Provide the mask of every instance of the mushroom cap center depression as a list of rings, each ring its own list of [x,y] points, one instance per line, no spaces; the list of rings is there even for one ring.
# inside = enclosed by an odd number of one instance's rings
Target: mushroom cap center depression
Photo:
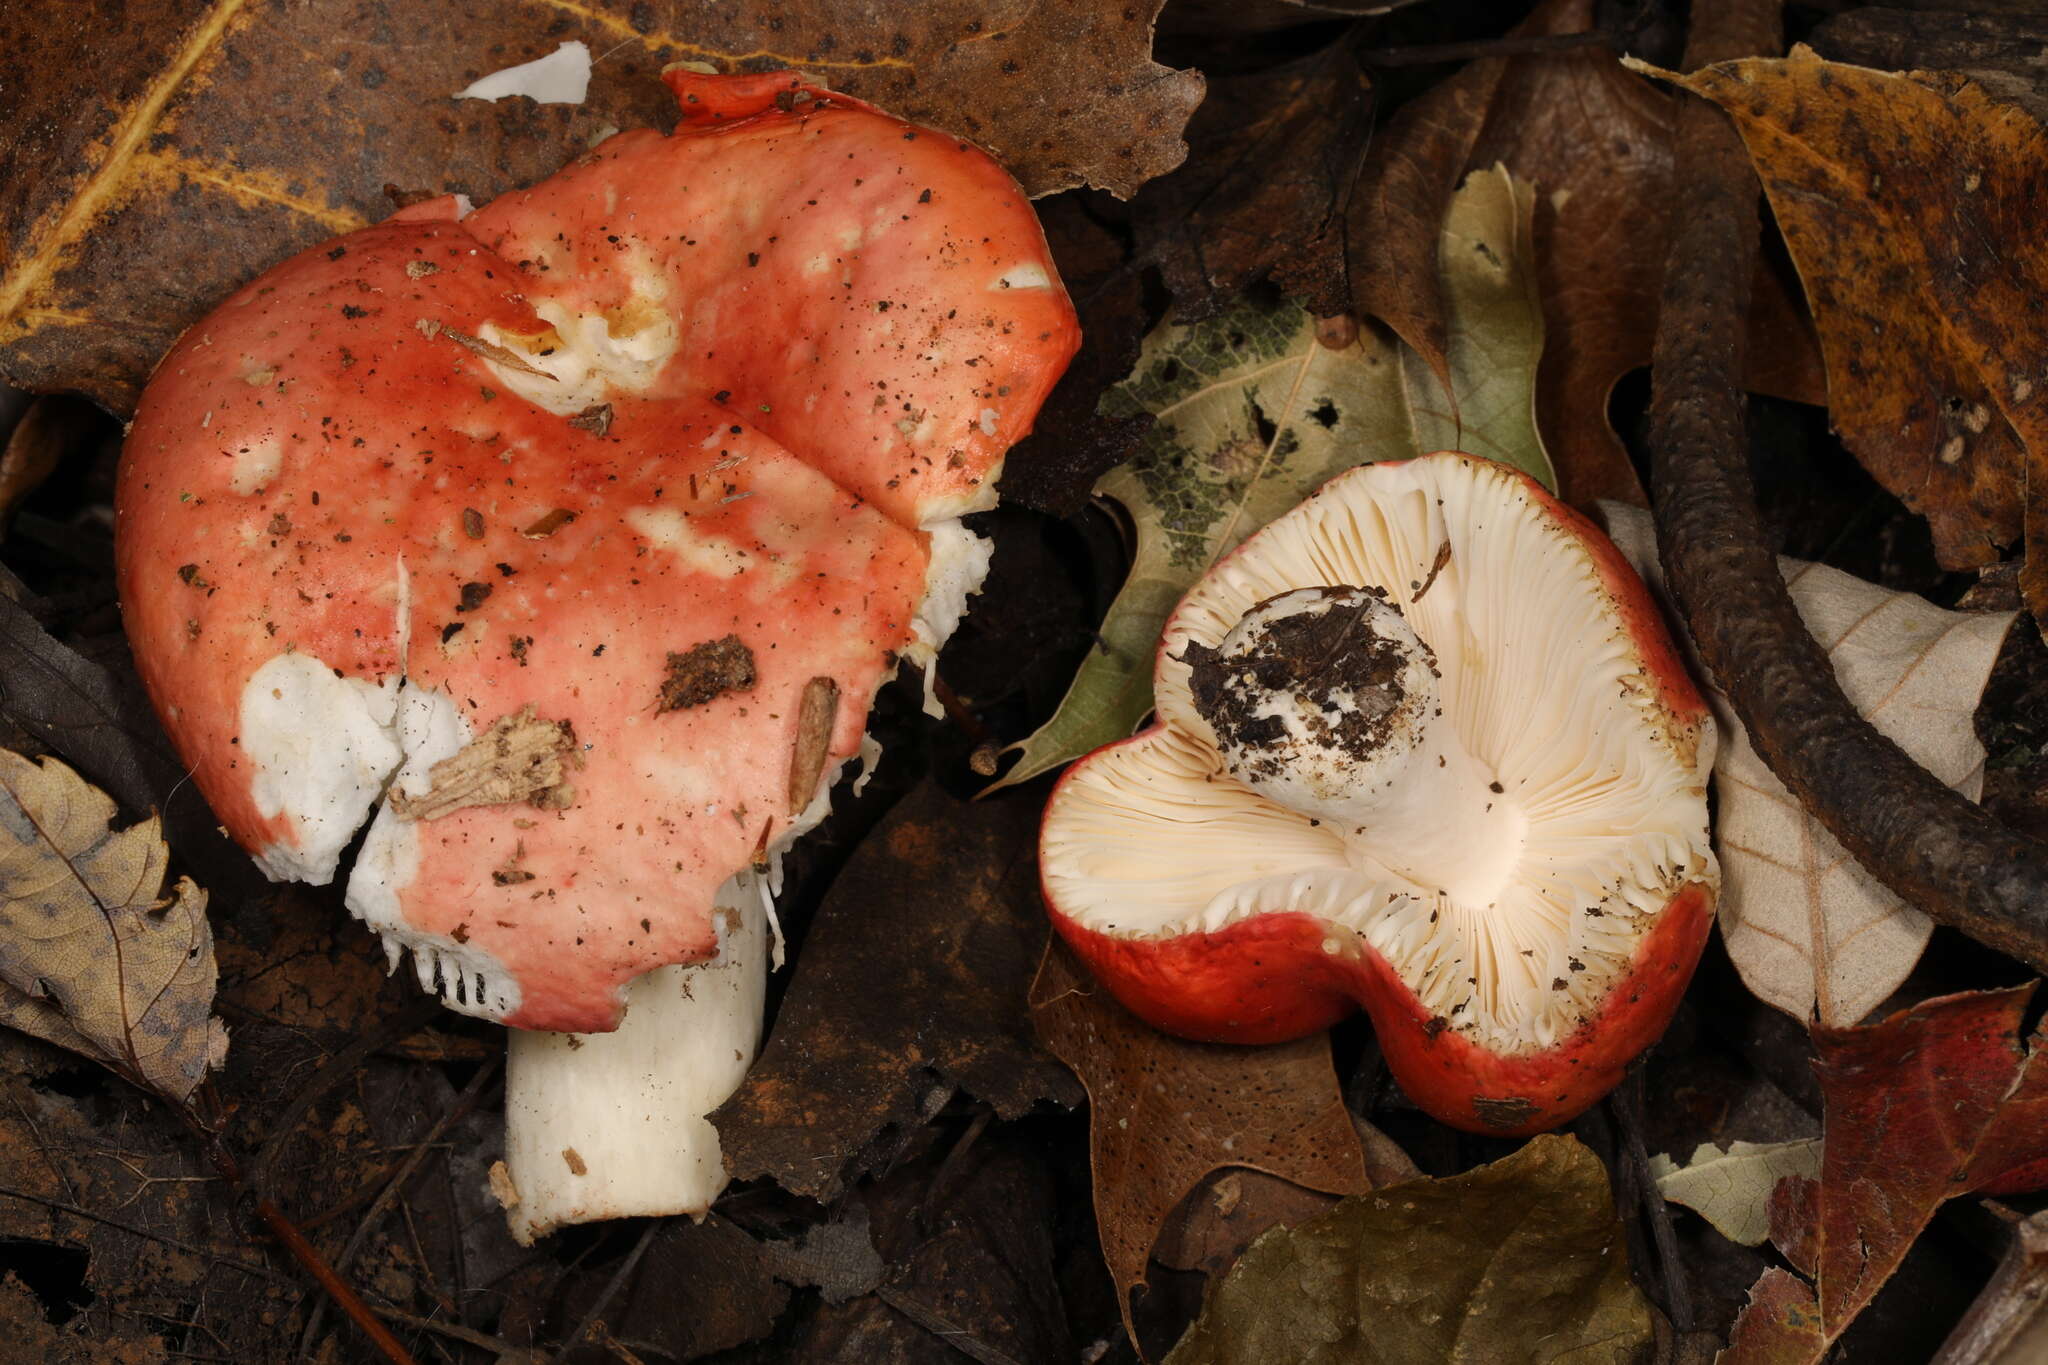
[[[1491,906],[1518,866],[1529,822],[1494,774],[1470,755],[1443,710],[1436,657],[1384,591],[1376,587],[1318,586],[1278,594],[1254,605],[1213,649],[1191,641],[1184,652],[1195,707],[1212,729],[1228,773],[1259,795],[1329,825],[1358,853],[1471,907]]]

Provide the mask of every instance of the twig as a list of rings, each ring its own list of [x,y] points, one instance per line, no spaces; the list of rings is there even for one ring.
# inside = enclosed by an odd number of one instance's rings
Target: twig
[[[11,1187],[0,1186],[0,1196],[23,1200],[102,1225],[133,1236],[158,1243],[214,1263],[234,1268],[247,1274],[290,1286],[297,1284],[294,1279],[267,1266],[236,1260],[205,1248],[100,1214],[76,1204]]]
[[[1747,309],[1760,232],[1758,182],[1736,131],[1718,109],[1701,99],[1680,108],[1675,143],[1681,201],[1668,260],[1654,355],[1651,431],[1656,515],[1666,576],[1685,612],[1701,656],[1771,769],[1864,868],[1912,906],[1990,946],[2048,971],[2048,848],[2017,834],[1940,782],[1862,719],[1845,697],[1825,654],[1802,623],[1763,536],[1746,459],[1744,372]],[[1737,0],[1704,8],[1687,52],[1688,67],[1778,50],[1777,4]]]
[[[2017,1365],[2040,1360],[2048,1349],[2048,1210],[2020,1222],[2001,1262],[1989,1283],[1944,1344],[1931,1365]]]
[[[1490,58],[1546,54],[1614,44],[1613,37],[1602,30],[1564,35],[1533,35],[1362,50],[1359,59],[1368,66],[1383,67],[1438,65]]]
[[[1652,1177],[1644,1136],[1644,1070],[1639,1060],[1611,1097],[1620,1137],[1619,1156],[1648,1221],[1665,1289],[1665,1308],[1674,1331],[1681,1336],[1694,1330],[1695,1320],[1689,1282],[1668,1206]]]
[[[276,1118],[273,1131],[250,1165],[247,1180],[253,1189],[270,1189],[272,1170],[285,1144],[293,1137],[301,1120],[324,1096],[352,1077],[371,1054],[418,1031],[440,1015],[444,1007],[436,999],[422,999],[328,1059]]]
[[[369,1235],[447,1129],[471,1112],[499,1070],[499,1059],[494,1058],[478,1069],[456,1099],[436,1120],[424,1137],[415,1145],[364,1215],[334,1261],[336,1273],[346,1272]],[[316,1303],[309,1314],[298,1346],[298,1359],[308,1356],[322,1324],[325,1305]]]
[[[637,1267],[661,1224],[658,1220],[651,1220],[644,1229],[634,1247],[612,1276],[601,1293],[569,1336],[564,1339],[555,1356],[557,1362],[565,1360],[571,1351],[583,1341],[619,1290]]]
[[[887,1286],[880,1286],[874,1292],[882,1301],[949,1346],[983,1365],[1022,1365],[1014,1357],[987,1343],[926,1305]]]

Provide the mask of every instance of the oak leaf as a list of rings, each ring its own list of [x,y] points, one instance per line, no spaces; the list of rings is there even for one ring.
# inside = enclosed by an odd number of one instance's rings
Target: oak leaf
[[[1655,1337],[1650,1307],[1633,1283],[1604,1168],[1591,1151],[1571,1137],[1543,1134],[1500,1161],[1446,1179],[1414,1181],[1346,1200],[1327,1213],[1259,1239],[1209,1293],[1203,1314],[1169,1356],[1166,1365],[1242,1365],[1285,1360],[1310,1365],[1401,1365],[1424,1361],[1476,1365],[1510,1361],[1565,1365],[1621,1365],[1638,1359]]]
[[[1262,1048],[1196,1043],[1170,1037],[1137,1020],[1083,972],[1065,946],[1055,941],[1046,952],[1030,994],[1032,1018],[1047,1047],[1079,1075],[1088,1094],[1091,1167],[1100,1244],[1129,1330],[1131,1290],[1145,1283],[1147,1259],[1167,1220],[1188,1193],[1219,1167],[1242,1167],[1276,1176],[1308,1190],[1348,1194],[1370,1189],[1366,1154],[1342,1098],[1325,1034]]]
[[[216,972],[204,892],[183,877],[163,896],[169,856],[154,816],[124,830],[110,829],[115,804],[54,758],[34,761],[0,749],[0,1021],[99,1062],[138,1084],[181,1104],[226,1054],[226,1030],[211,1014]]]
[[[1088,183],[1124,195],[1183,160],[1182,128],[1203,95],[1202,77],[1151,61],[1152,27],[1163,0],[944,0],[884,7],[858,0],[764,0],[658,7],[632,0],[462,0],[398,7],[135,0],[117,23],[53,17],[18,5],[0,16],[0,86],[13,96],[0,135],[0,159],[13,169],[0,183],[0,373],[21,388],[79,388],[113,410],[125,410],[168,342],[238,285],[279,259],[389,213],[388,185],[404,193],[461,192],[478,201],[541,179],[609,131],[674,122],[674,100],[655,77],[668,62],[691,61],[738,72],[793,67],[828,86],[983,145],[1035,195]],[[587,96],[578,104],[456,98],[478,78],[579,42],[595,55]],[[90,72],[94,99],[79,100],[79,72]]]
[[[2048,1034],[2038,1027],[2023,1047],[2021,1027],[2034,988],[1937,997],[1868,1027],[1814,1028],[1815,1069],[1824,1097],[1823,1151],[1818,1182],[1773,1202],[1772,1238],[1813,1274],[1814,1285],[1775,1270],[1757,1284],[1726,1359],[1741,1363],[1817,1361],[1890,1277],[1943,1201],[1976,1190],[2010,1191],[2038,1186],[2048,1175]]]
[[[1716,844],[1724,873],[1718,920],[1730,955],[1752,993],[1803,1022],[1816,1017],[1826,1025],[1853,1025],[1893,993],[1916,964],[1931,932],[1932,922],[1870,877],[1770,771],[1720,693],[1709,691],[1724,738],[1715,760]],[[1780,568],[1801,618],[1826,652],[1849,701],[1876,728],[1943,781],[1974,801],[1982,792],[1985,752],[1973,726],[1974,714],[2013,618],[2011,613],[1958,613],[1815,563],[1781,557]],[[1648,582],[1662,583],[1648,513],[1608,503],[1609,532]]]
[[[1727,109],[1745,140],[1814,308],[1827,368],[1834,423],[1846,445],[1879,482],[1929,519],[1940,561],[1952,569],[1988,565],[2023,534],[2031,552],[2021,573],[2022,595],[2039,620],[2048,612],[2048,499],[2028,493],[2048,486],[2048,323],[2038,304],[2048,289],[2048,246],[2038,231],[2038,206],[2048,194],[2048,136],[2033,118],[1956,75],[1892,73],[1828,62],[1801,46],[1787,58],[1723,63],[1671,80]]]
[[[1405,459],[1449,448],[1489,456],[1551,483],[1550,465],[1536,428],[1533,391],[1544,335],[1530,264],[1531,188],[1497,168],[1471,177],[1435,236],[1444,288],[1453,406],[1423,359],[1377,329],[1366,329],[1339,350],[1321,343],[1311,314],[1285,299],[1246,299],[1226,313],[1196,324],[1165,323],[1148,338],[1133,373],[1104,397],[1099,410],[1109,416],[1153,415],[1136,458],[1105,473],[1094,490],[1128,510],[1136,528],[1135,562],[1055,717],[1020,745],[1021,757],[997,786],[1019,783],[1133,732],[1150,708],[1153,655],[1166,617],[1185,590],[1223,555],[1335,474],[1365,461]]]

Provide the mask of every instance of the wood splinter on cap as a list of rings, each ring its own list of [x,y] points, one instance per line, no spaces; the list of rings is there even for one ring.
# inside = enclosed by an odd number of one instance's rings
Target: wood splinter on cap
[[[541,719],[530,703],[516,713],[502,717],[483,734],[429,770],[429,790],[416,796],[394,791],[390,806],[400,817],[429,821],[467,807],[524,801],[540,809],[562,810],[574,802],[574,789],[567,783],[570,771],[583,765],[571,723]]]
[[[816,676],[806,684],[801,698],[789,777],[788,805],[791,815],[800,814],[811,802],[823,772],[839,702],[839,687],[830,676]]]

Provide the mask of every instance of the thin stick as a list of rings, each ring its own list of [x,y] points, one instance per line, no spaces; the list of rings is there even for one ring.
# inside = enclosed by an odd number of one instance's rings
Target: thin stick
[[[1744,373],[1747,308],[1760,237],[1759,186],[1742,142],[1720,109],[1693,98],[1679,107],[1675,140],[1680,213],[1670,247],[1654,351],[1650,438],[1656,519],[1665,574],[1686,615],[1701,656],[1771,770],[1866,870],[1916,909],[2040,970],[2048,970],[2048,848],[2007,828],[1922,768],[1863,719],[1845,697],[1826,654],[1803,625],[1764,537],[1748,467]],[[1685,56],[1689,67],[1779,50],[1778,6],[1754,0],[1695,6],[1696,28]]]
[[[573,1331],[562,1343],[555,1357],[558,1362],[565,1359],[572,1350],[582,1342],[619,1290],[637,1267],[661,1224],[657,1219],[648,1223],[632,1250],[612,1276],[603,1290]]]
[[[448,1128],[472,1111],[499,1070],[500,1059],[494,1058],[480,1067],[456,1099],[437,1119],[423,1139],[414,1146],[395,1174],[381,1191],[353,1232],[334,1263],[337,1274],[346,1271],[370,1233]],[[323,1320],[324,1304],[315,1303],[299,1341],[298,1358],[309,1355]]]

